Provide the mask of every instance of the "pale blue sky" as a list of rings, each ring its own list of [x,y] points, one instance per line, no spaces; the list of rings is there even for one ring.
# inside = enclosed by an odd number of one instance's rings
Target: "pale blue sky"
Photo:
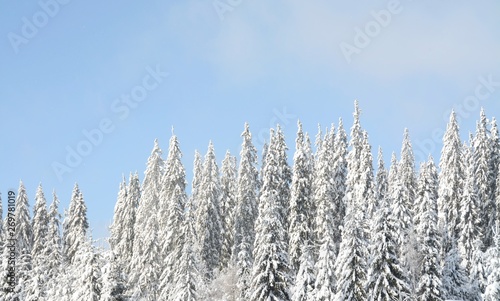
[[[388,161],[392,151],[399,152],[404,128],[408,126],[418,159],[423,161],[429,150],[438,160],[440,143],[431,142],[433,130],[445,129],[445,117],[451,108],[466,105],[461,123],[463,138],[473,127],[483,105],[489,118],[500,113],[500,4],[496,1],[372,1],[367,5],[324,0],[312,1],[219,0],[153,1],[145,2],[123,1],[119,3],[73,0],[66,4],[47,0],[39,2],[0,2],[0,113],[0,133],[1,141],[0,186],[4,199],[9,188],[18,186],[19,178],[24,181],[32,203],[38,182],[42,182],[49,202],[52,189],[56,189],[63,207],[67,207],[74,183],[78,181],[88,206],[88,213],[95,238],[104,237],[111,219],[121,175],[138,170],[142,181],[146,160],[157,137],[166,157],[172,125],[179,138],[190,183],[194,149],[205,153],[209,140],[213,140],[219,162],[227,149],[238,155],[244,122],[248,120],[259,150],[270,126],[279,121],[284,128],[289,146],[293,151],[297,118],[301,119],[306,130],[315,136],[318,122],[325,127],[343,117],[347,129],[351,127],[353,102],[357,98],[363,111],[362,126],[368,130],[374,151],[381,145]],[[102,120],[108,120],[110,129],[80,162],[59,177],[53,168],[54,161],[66,165],[67,148],[76,149],[89,143],[83,132],[98,128]],[[147,93],[144,100],[125,114],[121,94]],[[357,52],[346,58],[340,47],[342,43],[358,47]],[[158,83],[149,74],[156,68],[169,74]],[[233,4],[230,10],[217,12],[214,3],[220,8]]]

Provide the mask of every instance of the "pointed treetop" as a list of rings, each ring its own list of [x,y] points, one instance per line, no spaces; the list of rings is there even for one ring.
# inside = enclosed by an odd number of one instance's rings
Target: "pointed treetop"
[[[360,109],[359,108],[359,104],[357,98],[354,102],[355,109],[354,114],[355,119],[359,119],[359,117],[361,113]]]
[[[171,131],[171,135],[174,136],[175,136],[174,130],[174,126],[172,124]]]
[[[382,147],[380,146],[379,145],[378,152],[378,170],[385,169],[385,165],[384,163]]]

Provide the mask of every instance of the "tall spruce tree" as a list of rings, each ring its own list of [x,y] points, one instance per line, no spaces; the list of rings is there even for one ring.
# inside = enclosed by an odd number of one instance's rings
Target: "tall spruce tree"
[[[215,271],[219,267],[220,261],[220,254],[222,246],[222,232],[223,228],[220,216],[221,208],[220,210],[221,190],[219,172],[215,156],[214,146],[210,140],[207,153],[205,157],[203,168],[203,177],[200,187],[201,191],[196,216],[196,232],[200,246],[201,257],[206,269],[205,274],[205,278],[211,280]]]
[[[182,155],[176,134],[171,136],[169,144],[169,150],[165,166],[165,172],[162,179],[162,185],[160,193],[160,198],[162,205],[157,219],[161,221],[159,225],[160,253],[160,263],[161,269],[159,272],[161,281],[159,289],[158,296],[169,296],[173,286],[176,265],[175,261],[180,257],[179,253],[174,252],[178,250],[177,246],[182,243],[180,239],[181,234],[178,230],[182,228],[185,213],[187,198],[185,191],[186,185],[185,169],[181,161]]]
[[[232,252],[232,261],[237,265],[238,285],[240,291],[240,296],[244,301],[246,292],[249,285],[248,280],[250,276],[253,260],[252,254],[255,237],[255,231],[254,227],[258,212],[257,207],[257,203],[259,180],[257,166],[257,151],[252,143],[252,136],[247,122],[245,128],[242,134],[243,140],[240,153],[240,161],[237,179],[236,207],[234,211],[234,244]]]
[[[473,140],[473,159],[475,166],[475,176],[478,186],[478,192],[480,216],[480,226],[484,234],[483,241],[483,245],[485,249],[489,247],[492,244],[493,230],[495,219],[495,201],[494,203],[492,188],[494,187],[493,182],[493,172],[491,164],[491,142],[488,136],[488,122],[483,108],[481,110],[480,119],[477,125],[476,133]]]
[[[289,253],[290,265],[294,273],[298,272],[300,266],[302,262],[301,257],[301,253],[303,249],[303,244],[312,240],[312,226],[311,222],[312,218],[310,210],[312,206],[312,201],[311,197],[312,193],[313,160],[310,145],[309,137],[303,133],[302,124],[298,120],[298,129],[296,141],[296,150],[294,156],[293,175],[291,188],[290,211],[290,219],[289,235],[290,239],[289,246]]]
[[[237,187],[236,188],[237,180],[236,159],[228,150],[222,163],[221,174],[221,218],[223,229],[223,234],[221,255],[220,264],[221,269],[225,268],[228,266],[231,256],[234,243],[234,224]]]
[[[439,164],[441,172],[439,176],[439,184],[438,211],[439,217],[438,222],[438,226],[441,232],[451,234],[451,237],[442,237],[442,249],[441,254],[444,255],[451,247],[451,240],[458,239],[459,231],[458,225],[460,222],[460,207],[465,175],[465,166],[463,161],[462,146],[459,134],[459,127],[456,118],[456,113],[452,111],[443,140],[443,147],[441,153],[441,159]]]
[[[81,192],[76,182],[72,194],[68,211],[67,210],[63,225],[63,249],[65,258],[68,263],[73,263],[74,261],[76,252],[80,249],[87,238],[87,233],[89,226],[87,218],[87,208]]]
[[[80,247],[76,252],[74,258],[74,263],[72,270],[75,279],[73,283],[74,289],[72,296],[72,300],[79,300],[100,301],[102,287],[101,278],[101,259],[94,249],[89,239],[87,239],[81,243]]]
[[[278,184],[278,197],[277,201],[280,203],[278,207],[279,212],[281,216],[285,229],[288,230],[289,226],[289,219],[290,197],[290,186],[292,178],[292,172],[290,167],[288,163],[287,154],[288,148],[286,144],[284,134],[280,126],[281,125],[277,125],[275,141],[274,145],[270,145],[270,149],[272,146],[276,155],[277,165],[278,171],[280,175],[281,180]],[[289,239],[287,231],[285,231],[285,240],[287,244]]]
[[[438,196],[438,174],[431,156],[427,163],[421,167],[421,171],[418,188],[417,203],[419,208],[415,211],[418,211],[416,228],[417,238],[419,242],[419,250],[422,255],[420,263],[419,275],[419,279],[417,287],[417,299],[424,301],[443,301],[442,295],[441,270],[439,254],[440,248],[440,240],[438,228],[437,202]]]
[[[282,172],[287,168],[279,165],[284,164],[280,138],[278,134],[275,135],[271,129],[271,139],[268,151],[266,157],[266,163],[263,175],[263,184],[260,199],[259,213],[256,225],[256,237],[254,247],[254,261],[252,275],[252,281],[250,289],[251,294],[249,300],[254,301],[282,301],[291,300],[290,288],[291,280],[286,240],[286,230],[283,211],[285,213],[284,203],[282,193],[283,184],[286,180],[287,175]]]
[[[390,197],[386,195],[379,199],[379,206],[374,215],[374,220],[371,226],[372,237],[369,249],[370,251],[368,276],[366,284],[367,300],[379,301],[388,300],[407,300],[409,296],[410,290],[407,278],[400,264],[397,252],[397,233],[396,229],[397,225],[391,212],[389,204]]]

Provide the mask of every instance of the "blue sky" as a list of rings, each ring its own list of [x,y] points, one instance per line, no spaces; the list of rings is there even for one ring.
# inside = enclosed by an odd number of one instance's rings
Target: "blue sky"
[[[472,129],[483,105],[489,118],[500,113],[500,4],[496,1],[471,2],[467,1],[371,1],[368,5],[340,1],[189,0],[183,1],[122,1],[118,3],[95,1],[43,0],[24,2],[0,1],[0,135],[1,139],[0,180],[4,203],[8,188],[17,188],[20,178],[25,182],[32,203],[38,183],[42,183],[48,200],[54,188],[66,209],[74,183],[78,182],[88,206],[88,213],[94,238],[106,237],[122,174],[138,171],[142,179],[146,161],[157,137],[166,157],[172,125],[179,138],[190,183],[194,149],[205,153],[209,140],[213,141],[220,162],[227,149],[238,155],[244,122],[249,121],[259,151],[270,127],[279,122],[284,128],[289,147],[293,151],[297,117],[312,137],[316,134],[318,122],[324,127],[342,117],[347,128],[352,125],[353,100],[358,98],[362,111],[362,125],[368,131],[374,151],[381,145],[388,161],[393,150],[399,153],[404,127],[409,128],[418,161],[424,160],[429,152],[438,160],[441,145],[439,137],[451,108],[460,109],[462,136]],[[78,153],[78,146],[84,155],[68,164],[70,149]],[[62,174],[54,171],[54,163],[68,167]],[[95,134],[89,139],[83,132]]]

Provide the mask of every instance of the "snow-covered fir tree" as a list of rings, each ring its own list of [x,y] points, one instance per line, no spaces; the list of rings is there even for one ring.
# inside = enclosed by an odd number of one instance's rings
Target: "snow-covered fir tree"
[[[237,172],[236,168],[237,162],[235,157],[231,155],[229,151],[227,151],[221,167],[221,219],[223,227],[223,236],[220,263],[220,268],[222,269],[227,267],[231,258],[234,241],[234,224],[237,188],[236,186],[237,180]]]
[[[103,263],[101,280],[102,284],[101,290],[100,301],[125,301],[125,280],[123,276],[123,272],[120,268],[116,259],[116,255],[112,252],[107,252],[104,265]]]
[[[72,194],[68,211],[67,210],[63,225],[63,251],[66,261],[70,263],[74,262],[76,252],[79,250],[87,238],[87,232],[89,228],[89,224],[87,218],[87,208],[82,194],[77,183],[75,183]]]
[[[477,180],[475,176],[475,166],[470,149],[465,144],[463,147],[464,161],[473,163],[467,165],[465,172],[465,177],[462,189],[462,193],[460,203],[460,221],[457,227],[459,229],[458,246],[463,262],[463,264],[467,271],[470,271],[474,264],[473,259],[473,255],[476,239],[482,239],[482,229],[480,226],[479,196],[478,191]]]
[[[84,240],[74,255],[74,260],[72,268],[72,272],[74,276],[74,282],[71,284],[74,289],[72,293],[72,300],[80,300],[99,301],[101,296],[102,287],[101,276],[101,259],[94,249],[89,239]]]
[[[438,173],[431,156],[427,163],[422,165],[420,172],[420,176],[418,186],[416,208],[416,230],[419,249],[421,255],[418,276],[419,280],[416,290],[418,300],[427,301],[443,301],[442,295],[441,270],[439,254],[440,248],[440,239],[438,227],[438,211],[437,207],[438,191]]]
[[[332,170],[333,166],[330,165],[330,156],[332,148],[330,139],[325,139],[322,143],[316,155],[315,176],[313,184],[314,189],[313,200],[316,206],[315,218],[316,232],[315,237],[317,241],[315,243],[319,248],[317,251],[317,258],[315,266],[316,274],[316,279],[312,296],[314,300],[332,300],[335,292],[336,283],[335,272],[335,259],[338,253],[338,246],[335,240],[335,235],[340,230],[334,228],[334,219],[337,213],[334,210],[334,194],[335,188],[334,184],[331,180]]]
[[[311,214],[312,200],[313,160],[309,137],[302,131],[302,124],[298,120],[298,129],[296,141],[296,148],[294,156],[293,174],[291,188],[290,208],[289,247],[289,253],[290,265],[294,273],[298,272],[301,262],[301,253],[303,249],[303,244],[312,241],[312,225],[311,221],[313,217]]]
[[[478,291],[474,292],[471,289],[471,282],[466,271],[461,264],[462,260],[455,241],[451,241],[451,245],[443,261],[444,262],[442,272],[442,282],[443,298],[446,300],[478,300]]]
[[[271,128],[271,139],[268,151],[266,157],[266,163],[263,175],[263,182],[259,204],[259,213],[256,225],[256,237],[254,247],[254,261],[252,273],[252,280],[250,288],[250,298],[247,300],[256,301],[284,301],[291,300],[290,285],[291,287],[291,279],[286,240],[286,230],[283,213],[285,209],[281,207],[286,203],[282,200],[282,189],[287,175],[282,173],[287,168],[279,165],[284,164],[282,156],[283,149],[279,146],[282,142],[277,133],[276,136]]]
[[[494,244],[488,249],[486,253],[485,260],[487,263],[487,283],[483,297],[484,301],[493,301],[500,300],[500,230],[497,223],[495,228],[494,235]]]
[[[172,289],[176,267],[176,260],[180,257],[177,246],[183,242],[180,239],[181,234],[178,230],[182,228],[184,218],[187,199],[185,192],[186,186],[185,169],[181,161],[182,155],[176,134],[172,136],[169,143],[169,150],[165,166],[165,172],[162,179],[162,185],[160,194],[161,206],[160,213],[156,218],[160,220],[159,229],[160,262],[161,270],[159,272],[161,281],[158,295],[162,298],[161,296],[168,296]]]
[[[281,125],[277,125],[275,136],[275,143],[271,143],[269,147],[274,149],[268,151],[274,151],[276,156],[278,172],[281,180],[278,183],[277,181],[278,197],[277,201],[279,202],[278,209],[285,229],[288,230],[289,226],[289,219],[290,197],[290,186],[292,178],[292,172],[290,167],[288,163],[287,154],[288,148],[286,144],[284,134],[280,126]],[[285,231],[285,240],[287,244],[289,239],[287,231]]]
[[[35,197],[35,203],[33,213],[33,221],[32,225],[33,235],[33,247],[31,252],[32,260],[32,268],[29,281],[27,287],[27,300],[44,300],[46,294],[44,288],[47,278],[45,274],[47,273],[47,265],[46,248],[48,241],[49,216],[47,210],[46,201],[41,183],[38,185]]]
[[[45,247],[46,265],[46,275],[48,283],[45,287],[47,291],[47,300],[53,300],[56,298],[52,294],[55,290],[59,281],[58,276],[62,274],[61,269],[63,265],[62,244],[62,240],[60,232],[61,218],[60,214],[58,210],[59,206],[59,200],[54,190],[53,195],[53,200],[49,207],[48,218],[48,224],[47,243]]]
[[[408,300],[410,293],[410,289],[407,277],[402,268],[398,257],[397,248],[397,233],[396,228],[398,225],[395,221],[390,209],[389,203],[390,199],[387,195],[379,199],[379,206],[374,215],[373,223],[371,225],[372,238],[369,248],[370,254],[368,265],[368,272],[366,284],[366,290],[367,300],[373,301],[396,300]]]
[[[232,253],[232,260],[236,265],[238,269],[238,287],[241,292],[240,297],[245,300],[245,296],[249,283],[249,279],[253,261],[252,253],[255,236],[254,224],[258,214],[257,205],[258,189],[259,183],[257,165],[257,151],[252,143],[252,136],[247,123],[242,134],[243,140],[240,153],[240,161],[237,179],[236,207],[234,211],[234,243]]]
[[[200,192],[200,187],[202,179],[203,169],[203,164],[202,157],[198,150],[195,150],[193,165],[193,178],[191,184],[191,195],[190,197],[191,201],[190,201],[192,208],[193,212],[196,212],[197,204],[199,200]]]
[[[215,156],[214,147],[210,140],[207,153],[204,160],[202,181],[200,187],[200,197],[197,209],[195,228],[199,243],[202,261],[205,267],[205,278],[211,280],[215,270],[219,267],[220,256],[222,245],[222,234],[223,228],[220,216],[221,208],[220,210],[221,190],[219,172]]]
[[[377,168],[375,192],[375,198],[378,203],[389,198],[390,194],[389,193],[389,189],[388,174],[385,165],[383,157],[383,152],[381,147],[379,147],[377,158],[378,161]]]
[[[301,252],[300,265],[296,276],[295,283],[293,290],[292,301],[302,301],[323,300],[321,299],[315,299],[314,295],[315,275],[313,257],[313,251],[311,247],[311,243],[307,240],[301,244],[303,248]]]
[[[161,181],[161,177],[164,170],[164,162],[161,156],[162,152],[158,144],[158,140],[155,140],[153,149],[147,161],[147,165],[141,191],[141,196],[136,215],[136,221],[134,225],[134,236],[138,238],[134,240],[133,247],[133,255],[131,260],[130,271],[127,281],[127,295],[134,299],[155,300],[159,285],[158,281],[161,267],[161,261],[159,239],[159,225],[157,219],[158,206]]]
[[[484,235],[483,238],[483,245],[486,250],[492,243],[494,223],[496,219],[495,215],[496,211],[492,188],[494,187],[493,172],[491,164],[491,142],[488,136],[488,122],[483,108],[481,110],[480,119],[478,123],[475,135],[473,141],[473,160],[475,167],[475,176],[478,186],[478,192],[480,216],[480,226]]]
[[[458,225],[460,222],[460,207],[465,175],[465,166],[463,161],[462,146],[461,140],[459,134],[459,127],[456,118],[456,113],[452,111],[443,140],[443,147],[441,153],[439,183],[438,211],[439,217],[438,222],[438,226],[441,232],[451,234],[451,237],[442,237],[442,249],[441,254],[444,255],[449,250],[451,245],[450,240],[458,239],[459,231]]]

